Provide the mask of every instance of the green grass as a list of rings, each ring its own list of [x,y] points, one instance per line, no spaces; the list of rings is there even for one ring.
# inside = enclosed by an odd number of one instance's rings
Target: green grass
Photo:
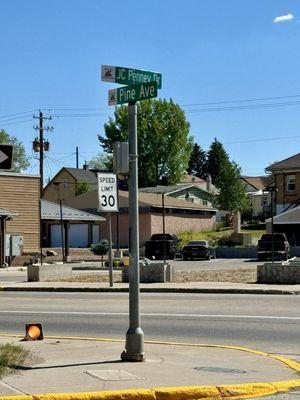
[[[193,240],[207,240],[210,244],[214,245],[218,245],[218,240],[223,239],[229,238],[234,229],[231,228],[222,228],[216,231],[200,232],[184,232],[178,235],[181,240],[182,238],[182,245],[185,245],[188,241]],[[241,229],[241,233],[246,233],[251,235],[253,240],[259,239],[262,234],[266,233],[266,229],[257,229],[253,230],[245,229]]]
[[[10,373],[19,366],[25,361],[25,359],[29,357],[30,352],[22,347],[23,346],[8,343],[0,346],[0,378]]]

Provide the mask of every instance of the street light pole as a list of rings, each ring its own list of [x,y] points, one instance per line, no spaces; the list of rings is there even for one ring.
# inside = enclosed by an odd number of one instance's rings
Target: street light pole
[[[139,221],[138,198],[138,159],[137,136],[137,107],[135,102],[128,104],[128,125],[129,147],[129,254],[130,258],[129,279],[129,328],[126,334],[126,341],[125,350],[121,355],[121,359],[129,361],[144,361],[144,335],[140,325],[140,311],[139,306],[140,302],[139,295],[140,290],[139,286],[140,282],[139,263]]]

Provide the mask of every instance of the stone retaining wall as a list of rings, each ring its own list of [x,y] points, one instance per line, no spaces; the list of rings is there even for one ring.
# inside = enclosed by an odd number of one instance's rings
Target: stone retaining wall
[[[257,266],[257,283],[283,284],[300,284],[300,262],[294,261],[296,262],[282,263],[266,263]]]
[[[59,264],[39,265],[35,264],[27,267],[27,274],[28,282],[35,282],[58,281],[64,279],[68,279],[72,278],[72,264]]]
[[[162,262],[151,262],[151,264],[145,265],[140,262],[140,282],[143,283],[170,282],[173,282],[174,267],[169,265]],[[129,273],[130,267],[122,267],[122,282],[129,283]]]

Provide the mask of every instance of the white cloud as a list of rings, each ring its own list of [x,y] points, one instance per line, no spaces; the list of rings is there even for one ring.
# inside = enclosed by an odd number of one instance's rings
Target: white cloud
[[[294,19],[294,18],[293,14],[290,13],[285,15],[275,17],[273,20],[274,23],[277,23],[289,21]]]

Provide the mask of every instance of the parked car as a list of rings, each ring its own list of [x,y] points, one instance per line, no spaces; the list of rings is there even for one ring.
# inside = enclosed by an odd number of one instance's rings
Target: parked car
[[[267,260],[268,258],[272,258],[273,242],[274,240],[274,258],[284,260],[288,260],[290,253],[290,246],[285,234],[283,233],[274,233],[274,238],[272,234],[264,234],[258,242],[257,252],[258,260],[262,261],[263,260]]]
[[[186,245],[182,247],[182,256],[184,260],[192,259],[197,258],[205,259],[209,260],[216,257],[215,248],[211,247],[208,241],[200,240],[191,240]]]
[[[164,259],[165,256],[167,260],[168,259],[174,259],[176,255],[180,255],[181,244],[181,240],[174,234],[165,233],[167,234],[160,233],[158,234],[153,234],[149,240],[145,242],[145,257],[149,259]]]

